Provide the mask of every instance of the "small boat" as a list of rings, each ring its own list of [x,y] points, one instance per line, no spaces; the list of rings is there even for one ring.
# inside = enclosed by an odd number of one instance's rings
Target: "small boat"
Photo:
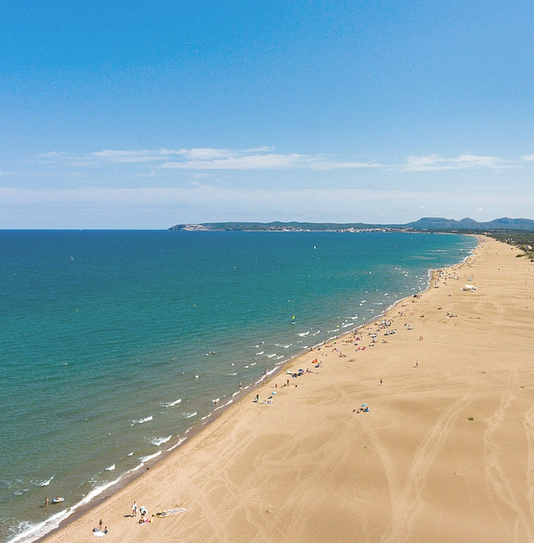
[[[57,496],[50,501],[55,504],[63,502],[66,499],[63,497]]]

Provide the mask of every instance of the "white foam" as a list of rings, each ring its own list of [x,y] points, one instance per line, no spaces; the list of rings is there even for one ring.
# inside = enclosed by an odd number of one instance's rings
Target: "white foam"
[[[170,402],[162,404],[164,406],[162,407],[168,408],[173,407],[179,404],[183,400],[179,399],[173,402]]]
[[[172,438],[172,434],[166,437],[156,438],[155,438],[150,441],[150,443],[156,446],[159,446],[167,442]]]
[[[81,507],[92,501],[96,497],[112,486],[116,484],[128,474],[138,469],[140,465],[114,480],[97,487],[90,491],[86,496],[73,506],[54,514],[44,521],[37,524],[23,523],[19,524],[22,531],[9,541],[9,543],[29,543],[41,538],[51,531],[59,527],[60,523]]]
[[[153,420],[153,416],[148,416],[148,417],[137,420],[132,420],[131,422],[131,426],[135,425],[136,424],[142,424],[149,421]]]
[[[197,412],[193,412],[191,413],[184,413],[183,416],[185,418],[191,418],[197,415]]]
[[[160,455],[162,451],[158,451],[158,452],[152,455],[144,456],[145,457],[140,457],[141,465],[142,465],[146,462]]]
[[[14,494],[17,496],[19,496],[29,491],[31,489],[29,488],[23,488],[25,489],[15,491]]]
[[[180,438],[177,443],[168,449],[167,450],[167,451],[171,451],[178,447],[179,446],[188,439],[186,438],[188,437],[182,437],[184,438]]]

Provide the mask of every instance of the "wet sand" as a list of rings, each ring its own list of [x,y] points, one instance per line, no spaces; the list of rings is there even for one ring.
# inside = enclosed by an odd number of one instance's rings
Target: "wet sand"
[[[434,273],[435,284],[421,296],[403,301],[378,321],[291,361],[286,371],[311,370],[298,377],[279,374],[247,396],[162,461],[113,496],[46,539],[48,543],[93,541],[92,531],[101,518],[110,530],[103,540],[126,542],[391,542],[515,542],[534,541],[534,263],[517,257],[518,250],[484,237],[475,254],[465,263]],[[134,500],[151,514],[164,509],[185,507],[186,511],[142,525],[130,514]],[[463,285],[476,285],[474,292],[462,290]],[[362,404],[368,404],[369,412],[358,411]],[[260,403],[252,401],[259,393]]]

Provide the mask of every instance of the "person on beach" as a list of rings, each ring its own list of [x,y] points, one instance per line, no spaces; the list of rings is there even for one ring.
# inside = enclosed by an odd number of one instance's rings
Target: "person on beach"
[[[135,517],[137,516],[138,508],[136,501],[135,500],[132,506],[132,516]]]
[[[103,525],[103,521],[104,520],[100,519],[99,524],[99,530],[102,531]]]
[[[257,394],[254,401],[257,403],[259,403],[259,394]]]

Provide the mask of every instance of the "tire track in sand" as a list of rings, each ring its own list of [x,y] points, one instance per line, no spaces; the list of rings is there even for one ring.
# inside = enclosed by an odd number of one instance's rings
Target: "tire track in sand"
[[[414,521],[422,502],[422,495],[427,479],[427,474],[444,445],[455,422],[470,402],[471,393],[469,392],[453,402],[441,415],[416,450],[411,464],[405,476],[399,475],[395,465],[395,461],[390,456],[386,447],[382,445],[381,439],[371,425],[366,421],[366,430],[383,466],[388,485],[391,507],[391,517],[390,522],[380,540],[384,543],[399,543],[403,541],[410,541]]]
[[[529,505],[529,510],[525,511],[520,502],[524,495],[507,476],[504,468],[499,460],[499,453],[502,453],[501,440],[496,436],[506,419],[506,412],[514,398],[511,391],[507,390],[501,397],[500,405],[493,415],[488,420],[488,427],[484,433],[485,463],[485,471],[487,479],[488,497],[494,513],[505,527],[508,533],[513,534],[513,541],[520,542],[524,541],[526,536],[528,541],[534,541],[533,519],[534,501],[534,438],[532,426],[534,422],[534,407],[525,413],[525,421],[529,423],[525,427],[526,439],[529,446],[527,455],[526,482],[528,489],[527,498]],[[498,504],[496,498],[503,502],[515,512],[517,516],[512,527],[510,521],[506,520],[501,512],[502,506]]]

